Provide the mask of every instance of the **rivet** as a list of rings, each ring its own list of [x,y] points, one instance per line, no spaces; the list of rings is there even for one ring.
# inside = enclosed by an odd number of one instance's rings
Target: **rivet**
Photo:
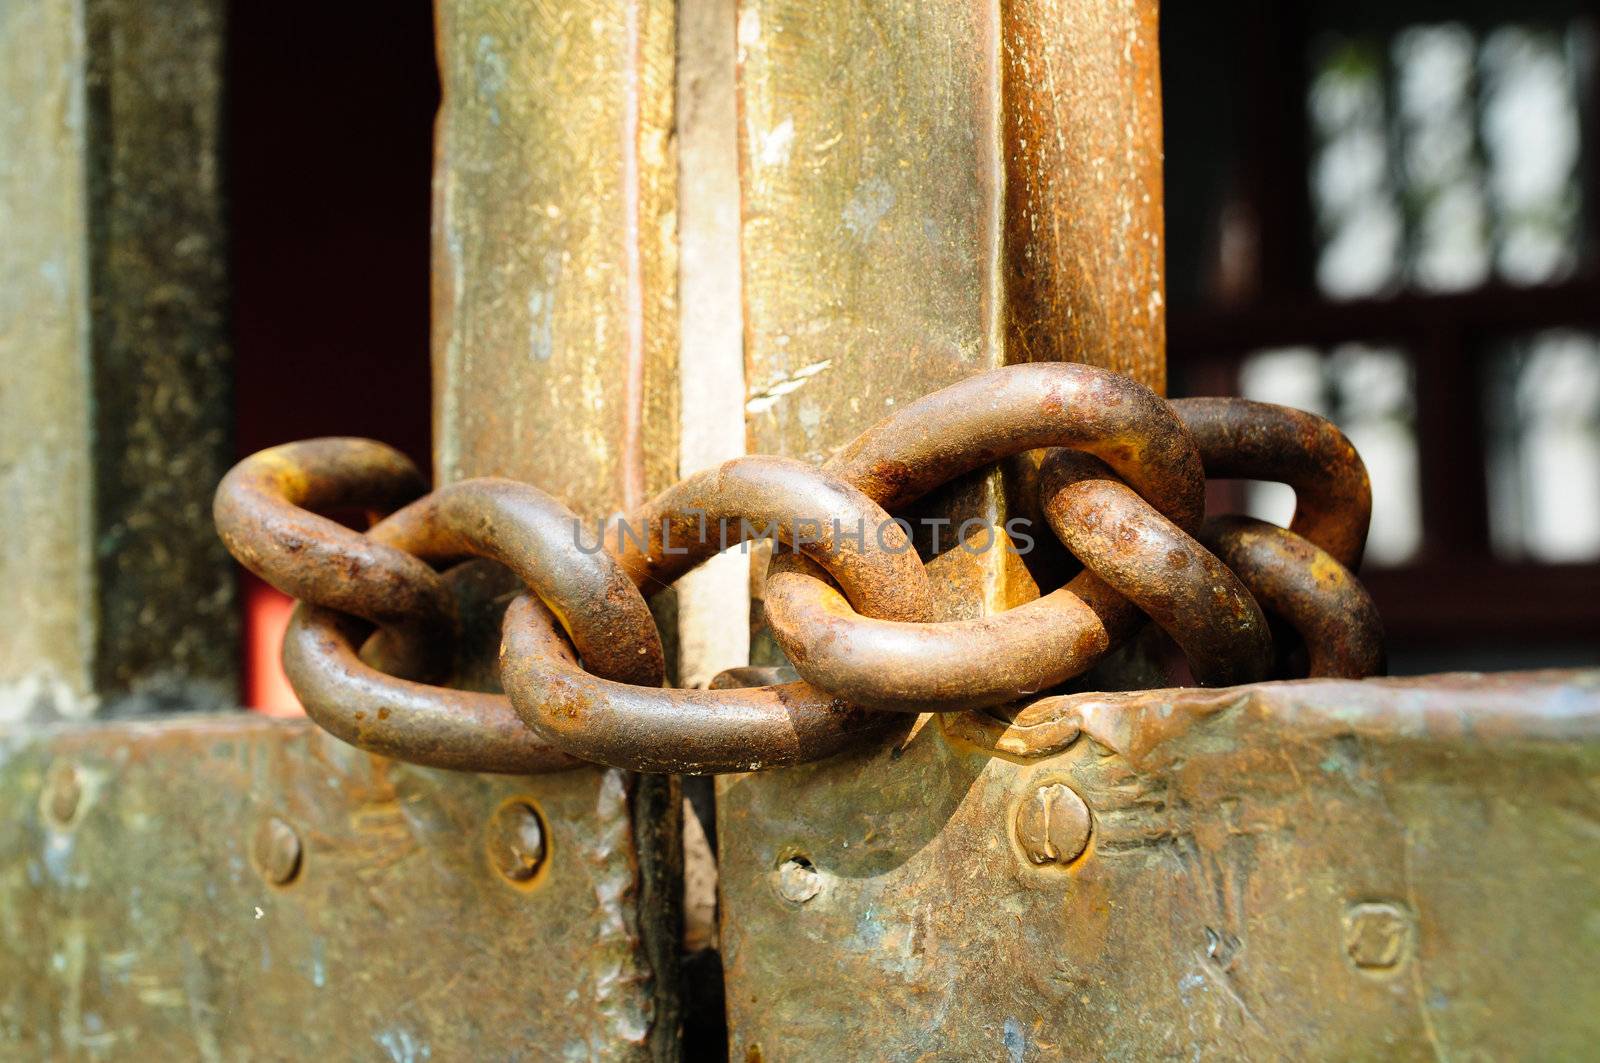
[[[278,816],[270,816],[260,823],[253,839],[252,854],[256,865],[263,877],[275,885],[286,885],[293,881],[301,870],[303,855],[302,843],[295,829]]]
[[[791,856],[779,866],[777,878],[778,893],[785,899],[793,903],[802,904],[814,898],[820,893],[822,885],[821,875],[810,861],[803,856]]]
[[[1411,917],[1398,905],[1391,902],[1360,902],[1349,906],[1344,915],[1344,943],[1346,952],[1358,970],[1375,975],[1389,974],[1399,969],[1409,956],[1413,936]]]
[[[506,803],[497,810],[489,825],[486,844],[491,863],[504,878],[515,884],[527,884],[533,880],[546,859],[546,847],[544,826],[538,812],[531,804],[520,800]]]
[[[1091,818],[1088,808],[1080,796],[1065,783],[1049,782],[1039,786],[1021,802],[1017,810],[1015,823],[1017,839],[1029,861],[1036,865],[1066,864],[1076,859],[1086,848],[1091,833]]]
[[[58,827],[66,827],[70,825],[77,813],[82,795],[82,788],[77,769],[71,763],[59,762],[52,766],[45,790],[42,805],[47,818]]]

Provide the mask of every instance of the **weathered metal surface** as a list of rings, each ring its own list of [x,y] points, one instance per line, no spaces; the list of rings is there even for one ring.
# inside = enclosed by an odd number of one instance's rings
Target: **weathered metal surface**
[[[979,371],[1030,358],[1062,358],[1125,371],[1158,389],[1165,383],[1160,304],[1160,129],[1156,117],[1153,4],[1122,5],[1093,0],[1040,4],[896,2],[864,8],[789,0],[743,0],[738,27],[748,425],[751,449],[821,461],[894,406]],[[1024,603],[1039,594],[1033,573],[1004,550],[977,556],[954,549],[931,561],[950,618],[969,618]],[[1002,527],[1014,506],[997,474],[986,472],[956,481],[923,505],[959,523],[975,516]],[[1039,147],[1043,93],[1060,100],[1078,133]],[[1020,270],[1080,279],[1084,287],[1053,294],[1048,309]],[[1128,117],[1107,142],[1097,124],[1107,112]],[[1064,84],[1053,76],[1067,68],[1093,70],[1097,77]],[[1027,338],[1066,331],[1077,341],[1067,347]],[[1136,105],[1123,98],[1130,85],[1145,93]]]
[[[1133,83],[1154,90],[1155,33],[1146,2],[1130,8],[1100,0],[1068,0],[1064,4],[909,2],[857,6],[796,0],[741,0],[738,31],[748,435],[751,449],[822,462],[886,412],[969,375],[1032,357],[1064,358],[1127,371],[1158,390],[1165,381],[1159,291],[1160,196],[1149,178],[1159,164],[1160,138],[1153,95],[1138,103],[1141,121],[1120,124],[1110,154],[1098,136],[1078,135],[1043,145],[1028,132],[1042,94],[1060,98],[1079,131],[1092,132],[1099,115],[1130,113],[1122,92]],[[956,548],[930,560],[944,620],[974,619],[1028,602],[1040,593],[1033,572],[1005,548],[974,554]],[[1019,505],[1006,488],[1027,480],[1027,463],[1017,463],[1015,479],[987,471],[960,478],[919,504],[956,527],[972,517],[1001,528]],[[1054,293],[1047,304],[1018,275],[1023,252],[1034,256],[1027,267],[1052,278],[1083,275],[1079,263],[1096,263],[1095,287]],[[1030,334],[1060,332],[1064,313],[1101,302],[1075,334],[1082,343],[1030,353]],[[1105,75],[1078,85],[1044,78],[1076,62]],[[738,919],[743,897],[724,892],[725,918]],[[1108,593],[1105,606],[1133,620],[1128,604]],[[1117,33],[1075,32],[1074,27],[1120,27]],[[771,664],[771,654],[757,644],[752,661]],[[1032,52],[1051,62],[1029,66]],[[1138,162],[1132,172],[1112,159]]]
[[[1202,685],[1230,685],[1268,678],[1273,658],[1273,645],[1265,616],[1247,588],[1222,561],[1127,486],[1108,478],[1105,464],[1075,451],[1056,449],[1044,459],[1039,486],[1050,528],[1082,561],[1088,573],[1128,599],[1168,633],[1187,656],[1195,678]]]
[[[0,718],[220,705],[235,698],[236,636],[232,570],[208,526],[206,495],[228,462],[229,365],[220,123],[223,7],[221,0],[90,0],[82,5],[23,0],[0,11],[0,363],[8,375],[0,396],[0,485],[14,531],[0,548],[0,594],[28,619],[0,644]]]
[[[417,683],[379,671],[361,658],[361,647],[371,628],[346,614],[302,604],[292,616],[283,644],[284,667],[309,717],[334,736],[358,748],[411,763],[457,770],[535,774],[573,769],[579,762],[553,748],[524,726],[503,693]],[[493,638],[492,630],[477,633]]]
[[[1204,493],[1200,455],[1168,402],[1126,377],[1087,365],[1037,363],[993,369],[907,404],[852,441],[822,471],[792,459],[748,455],[687,477],[617,522],[598,521],[588,546],[574,511],[533,485],[484,476],[444,485],[382,518],[364,536],[317,513],[391,509],[420,491],[421,476],[400,453],[368,439],[324,438],[269,448],[238,463],[217,489],[218,531],[241,562],[302,602],[285,645],[286,671],[312,718],[360,748],[431,767],[528,772],[573,766],[556,751],[635,771],[750,771],[833,752],[860,721],[840,705],[913,712],[973,709],[1035,694],[1091,668],[1134,631],[1134,604],[1174,636],[1203,686],[1264,679],[1274,660],[1267,620],[1243,582],[1186,531],[1200,522]],[[1035,481],[1050,528],[1087,569],[1059,591],[998,616],[936,623],[932,587],[904,520],[890,517],[876,499],[902,509],[949,479],[1046,444],[1062,444],[1044,458]],[[755,537],[772,539],[770,617],[779,643],[811,690],[682,694],[662,690],[666,654],[641,589],[664,589],[707,559]],[[1308,541],[1281,529],[1276,539],[1218,522],[1215,529],[1275,605],[1312,641],[1316,669],[1360,676],[1380,630],[1348,572]],[[475,557],[497,562],[543,603],[513,608],[499,670],[510,700],[409,681],[462,673],[452,660],[464,646],[453,593],[436,571]],[[1337,477],[1301,475],[1312,461],[1288,440],[1276,465],[1248,447],[1245,461],[1301,482],[1311,510],[1333,519],[1323,488]],[[971,554],[1013,549],[1000,529],[969,519],[954,537]],[[358,650],[361,632],[334,612],[371,620],[390,640]],[[1227,437],[1210,440],[1209,460],[1223,468],[1234,460]],[[398,654],[405,670],[371,668],[357,653],[379,663]],[[1261,407],[1268,436],[1286,413]],[[545,743],[517,731],[512,709]],[[1252,407],[1234,425],[1250,434]]]
[[[622,567],[640,587],[657,590],[717,553],[766,534],[792,555],[801,552],[828,570],[849,597],[888,619],[928,620],[933,610],[927,574],[911,549],[910,537],[875,501],[838,476],[791,459],[755,455],[738,458],[680,481],[612,527],[608,537]]]
[[[537,484],[588,520],[632,509],[678,474],[676,167],[672,146],[676,4],[662,0],[438,0],[436,18],[442,94],[434,185],[433,333],[435,484],[476,476],[503,476]],[[674,1055],[680,1027],[677,964],[681,895],[676,885],[660,883],[660,896],[633,895],[645,948],[619,957],[609,974],[640,1020],[650,1055]],[[580,836],[626,838],[640,857],[639,889],[652,885],[652,867],[676,869],[681,852],[678,834],[650,818],[652,808],[677,814],[680,793],[673,779],[654,777],[633,782],[632,819],[626,806],[571,803],[563,827]],[[559,1005],[540,1015],[545,1045],[564,1040],[572,1025]],[[583,796],[604,769],[584,768],[546,781]],[[577,926],[562,929],[575,943],[590,935]]]
[[[0,734],[0,970],[0,1041],[8,1058],[328,1058],[453,1059],[638,1058],[657,1034],[640,906],[661,904],[662,879],[643,840],[677,829],[677,805],[656,805],[622,772],[596,770],[542,778],[472,775],[413,767],[369,757],[310,725],[240,715]]]
[[[677,475],[676,165],[672,155],[675,7],[671,0],[440,0],[437,19],[443,104],[438,121],[433,282],[436,472],[441,483],[474,475],[501,475],[537,483],[590,518],[637,505]]]
[[[893,724],[804,682],[747,690],[656,689],[614,682],[581,666],[548,610],[524,597],[508,609],[501,663],[502,680],[521,718],[554,746],[581,758],[640,771],[703,774],[750,770],[823,758]],[[838,478],[792,460],[744,456],[677,482],[606,534],[623,570],[644,589],[662,588],[723,549],[765,533],[827,568],[853,602],[870,616],[910,622],[932,619],[930,584],[906,534],[871,499]]]
[[[1033,448],[1072,445],[1102,456],[1158,507],[1190,527],[1197,525],[1204,502],[1198,456],[1167,405],[1146,388],[1124,377],[1082,366],[1057,364],[999,368],[914,399],[849,442],[826,466],[896,512],[952,479]],[[800,673],[814,683],[863,705],[902,711],[944,710],[993,704],[1051,687],[1090,668],[1132,629],[1133,614],[1091,574],[1058,591],[998,615],[912,626],[857,616],[835,592],[787,559],[777,560],[769,577],[766,606],[778,641]],[[956,522],[951,530],[978,567],[1003,580],[1013,545],[1002,526],[980,516]],[[1148,584],[1168,578],[1164,550],[1155,558],[1137,542],[1098,546],[1097,560],[1120,550]],[[985,531],[983,539],[966,530],[969,525]]]
[[[896,0],[867,9],[807,0],[741,0],[738,26],[748,391],[753,450],[768,438],[809,441],[786,452],[815,463],[901,401],[1002,362],[1004,296],[1000,274],[1002,171],[998,1],[977,4]],[[897,360],[892,373],[878,357]]]
[[[393,639],[398,675],[416,677],[438,676],[449,657],[457,623],[454,601],[443,579],[428,564],[408,552],[369,537],[321,514],[333,512],[388,514],[425,492],[426,482],[408,457],[378,441],[350,438],[323,438],[296,442],[260,451],[237,464],[222,478],[214,496],[213,513],[218,536],[241,564],[280,590],[313,605],[354,614],[384,627]]]
[[[1359,678],[1384,674],[1386,666],[1382,621],[1374,602],[1352,573],[1324,550],[1292,531],[1246,517],[1228,516],[1207,519],[1200,538],[1243,582],[1262,606],[1286,620],[1299,636],[1306,650],[1308,674],[1313,677]]]
[[[1289,529],[1327,552],[1342,565],[1353,568],[1360,564],[1370,520],[1371,490],[1365,466],[1354,447],[1338,428],[1326,419],[1301,410],[1236,398],[1190,398],[1173,401],[1173,408],[1193,436],[1209,477],[1259,479],[1283,482],[1296,491],[1296,509]]]
[[[645,601],[622,564],[602,549],[584,549],[575,514],[556,498],[534,486],[504,479],[484,477],[448,484],[386,518],[370,531],[371,537],[441,567],[479,556],[502,564],[556,613],[575,649],[594,672],[614,680],[658,687],[665,677],[664,654],[654,620]]]
[[[1084,361],[1123,372],[1164,393],[1166,379],[1165,270],[1161,104],[1157,25],[1160,0],[1000,0],[1005,110],[1005,261],[1008,360]]]
[[[850,5],[744,0],[740,20],[746,325],[751,449],[825,460],[875,418],[949,382],[1010,361],[1072,359],[1127,371],[1158,390],[1164,385],[1159,114],[1154,0]],[[1031,717],[1024,728],[975,712],[918,719],[875,749],[800,768],[718,780],[723,927],[733,1058],[1039,1058],[1227,1051],[1255,1031],[1226,972],[1241,964],[1232,888],[1253,865],[1218,849],[1239,806],[1219,798],[1213,821],[1144,787],[1125,757],[1097,750],[1072,721]],[[929,564],[947,616],[976,617],[1025,602],[1038,592],[1032,574],[993,551],[974,562],[951,550]],[[969,477],[923,502],[926,513],[1004,523],[1034,471],[1017,463],[1008,477]],[[1265,745],[1254,759],[1181,778],[1245,793],[1257,760],[1267,793],[1288,763]],[[1298,864],[1294,837],[1280,830],[1269,882],[1293,899],[1300,877],[1324,873],[1326,850]],[[1102,814],[1112,801],[1136,840],[1089,891],[1084,870],[1112,859]],[[1269,975],[1272,1000],[1249,996],[1251,1012],[1296,996],[1290,974],[1309,939],[1297,936]],[[1071,800],[1059,787],[1083,795],[1090,826],[1083,856]],[[1334,837],[1360,860],[1371,855],[1358,830]],[[1062,752],[1037,764],[1021,759],[1031,739]],[[1327,1046],[1326,1028],[1307,1024],[1293,1035]],[[1196,727],[1194,756],[1211,755]],[[1304,760],[1314,748],[1281,741]]]
[[[720,791],[721,867],[733,1058],[1266,1058],[1581,1058],[1600,1040],[1600,969],[1593,964],[1600,885],[1593,835],[1600,818],[1600,672],[1324,682],[1058,698],[1022,727],[976,713],[933,721],[894,748],[723,784]],[[1073,860],[1071,810],[1052,798],[1052,825],[1030,821],[1041,786],[1067,788],[1088,807],[1088,848]],[[793,890],[794,868],[805,868],[806,890]]]
[[[610,682],[583,669],[550,612],[533,597],[521,596],[508,607],[501,675],[518,713],[540,735],[567,752],[582,759],[641,771],[710,774],[749,771],[817,760],[860,745],[865,739],[904,724],[908,718],[865,710],[802,682],[745,689],[660,689]]]

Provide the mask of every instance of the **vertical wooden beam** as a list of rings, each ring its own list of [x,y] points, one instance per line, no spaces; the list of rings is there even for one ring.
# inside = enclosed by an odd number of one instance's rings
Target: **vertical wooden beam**
[[[436,12],[443,107],[437,125],[434,226],[435,463],[440,481],[499,474],[538,484],[588,519],[627,510],[678,475],[676,165],[673,153],[676,5],[668,0],[439,0]],[[577,963],[534,975],[565,980],[580,997],[602,1001],[600,1021],[576,1030],[559,1010],[541,1017],[550,1034],[546,1048],[602,1058],[670,1058],[678,1045],[679,793],[674,780],[596,768],[538,780],[539,792],[559,796],[571,813],[562,825],[578,836],[605,840],[581,855],[586,874],[570,877],[563,889],[598,891],[593,916],[537,931],[562,937],[561,955]]]
[[[735,78],[736,0],[692,0],[682,5],[679,29],[677,142],[679,152],[681,441],[678,472],[685,477],[745,453],[743,310],[741,298],[740,195]],[[705,686],[719,671],[748,663],[750,627],[741,621],[749,612],[748,556],[732,550],[677,581],[680,686]]]
[[[85,0],[76,4],[22,0],[0,7],[0,329],[0,490],[12,522],[0,550],[0,595],[18,619],[0,642],[0,719],[219,705],[236,699],[237,632],[232,570],[209,524],[209,494],[232,456],[228,428],[230,385],[220,115],[224,4],[219,0]]]

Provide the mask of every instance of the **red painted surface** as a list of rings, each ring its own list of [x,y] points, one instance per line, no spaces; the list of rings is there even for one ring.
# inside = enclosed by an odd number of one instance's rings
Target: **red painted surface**
[[[439,100],[428,0],[355,0],[337,5],[294,0],[268,5],[237,0],[229,10],[229,195],[232,209],[237,452],[241,456],[289,440],[321,435],[364,435],[394,444],[429,469],[429,209],[433,119]],[[276,662],[288,605],[283,596],[243,573],[245,705],[265,711],[299,710]]]

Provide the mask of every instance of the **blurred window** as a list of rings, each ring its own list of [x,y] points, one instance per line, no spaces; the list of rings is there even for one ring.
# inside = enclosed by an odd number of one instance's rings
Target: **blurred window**
[[[1169,358],[1175,394],[1232,393],[1312,410],[1334,419],[1363,454],[1373,487],[1374,512],[1364,574],[1391,631],[1397,669],[1527,663],[1540,651],[1550,663],[1600,663],[1600,403],[1600,187],[1596,59],[1600,13],[1589,0],[1223,0],[1163,7],[1168,223]],[[1284,486],[1251,483],[1213,487],[1212,501],[1284,523],[1294,502]]]
[[[1323,294],[1340,299],[1380,295],[1407,286],[1423,291],[1464,291],[1493,278],[1514,285],[1544,284],[1571,276],[1581,252],[1580,97],[1588,64],[1586,37],[1575,25],[1564,31],[1508,24],[1478,34],[1463,24],[1415,25],[1384,39],[1329,34],[1317,45],[1307,103],[1313,144],[1310,185],[1316,221],[1316,281]]]
[[[1486,395],[1489,442],[1490,529],[1495,554],[1507,560],[1558,563],[1600,561],[1600,341],[1594,334],[1565,330],[1555,330],[1511,341],[1489,361]]]

